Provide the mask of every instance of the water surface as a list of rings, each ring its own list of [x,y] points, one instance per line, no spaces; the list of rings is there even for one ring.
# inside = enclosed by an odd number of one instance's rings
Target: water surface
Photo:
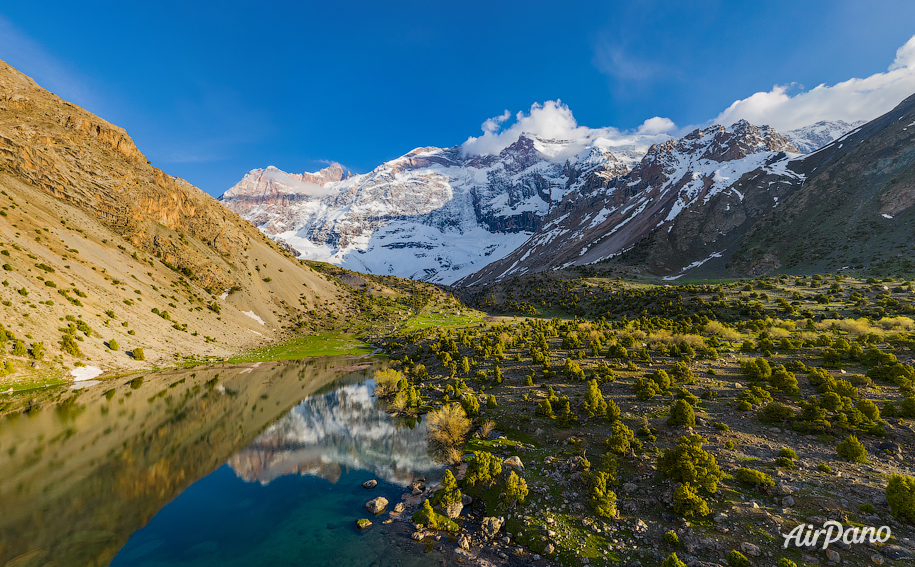
[[[370,378],[378,363],[344,357],[241,366],[219,366],[149,375],[140,380],[99,383],[82,390],[48,393],[28,411],[0,419],[0,565],[118,566],[135,565],[311,565],[366,566],[451,564],[444,554],[425,555],[423,546],[408,540],[409,526],[401,520],[383,526],[383,513],[367,531],[357,530],[355,520],[369,515],[362,505],[380,494],[396,504],[416,476],[436,480],[442,471],[427,451],[425,424],[394,419],[375,406]],[[380,482],[375,490],[365,490],[360,484],[373,477]]]

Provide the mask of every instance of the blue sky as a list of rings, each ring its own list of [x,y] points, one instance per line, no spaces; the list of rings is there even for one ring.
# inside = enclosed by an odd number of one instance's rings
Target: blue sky
[[[826,117],[855,119],[914,92],[896,53],[915,33],[915,3],[908,1],[736,1],[559,2],[190,2],[38,1],[37,2],[0,5],[0,57],[55,93],[126,129],[153,164],[218,196],[251,169],[273,165],[291,172],[312,171],[333,160],[361,173],[419,146],[453,146],[481,133],[483,121],[510,111],[506,129],[519,111],[530,112],[532,104],[561,100],[580,125],[633,130],[655,115],[673,121],[672,133],[719,118],[767,120],[777,127],[799,126],[813,107]],[[883,97],[879,105],[859,92],[851,99],[838,88],[803,97],[813,87],[872,77]],[[729,104],[765,92],[726,113]]]

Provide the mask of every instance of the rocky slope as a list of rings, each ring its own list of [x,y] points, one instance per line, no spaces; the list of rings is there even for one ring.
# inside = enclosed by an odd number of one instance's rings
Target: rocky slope
[[[786,162],[798,152],[788,139],[768,127],[758,127],[741,120],[730,127],[716,126],[694,131],[681,139],[652,146],[642,160],[628,174],[614,178],[592,178],[578,191],[570,192],[545,221],[540,230],[508,256],[461,280],[459,284],[470,285],[558,267],[593,264],[607,260],[631,249],[651,233],[670,234],[675,227],[685,224],[681,218],[685,210],[707,209],[720,201],[726,203],[725,215],[712,226],[705,226],[702,233],[677,234],[670,237],[679,248],[677,254],[655,260],[650,266],[653,272],[670,273],[717,252],[704,246],[715,242],[720,231],[727,231],[729,226],[740,222],[744,215],[744,191],[739,180],[750,172],[783,172]],[[697,237],[701,241],[699,250],[693,242]]]
[[[641,155],[648,146],[612,147],[606,139],[572,140],[550,140],[523,134],[518,141],[493,156],[464,155],[460,148],[419,148],[366,174],[349,176],[337,165],[314,174],[294,175],[272,168],[252,171],[220,198],[226,206],[252,222],[271,237],[294,247],[304,258],[328,261],[358,271],[448,283],[470,274],[514,250],[539,228],[542,222],[568,194],[626,173],[633,162],[633,155]]]
[[[781,172],[786,159],[809,152],[860,125],[838,122],[822,122],[781,135],[770,128],[740,122],[727,128],[719,126],[698,130],[677,141],[661,135],[654,146],[614,146],[607,140],[546,140],[527,134],[495,156],[465,156],[460,149],[419,148],[364,175],[352,175],[337,164],[315,173],[289,174],[272,167],[252,171],[220,198],[227,207],[249,220],[276,241],[305,258],[328,261],[358,271],[401,276],[443,283],[473,284],[539,270],[604,261],[629,249],[656,229],[671,228],[680,211],[696,203],[708,204],[720,194],[740,195],[740,190],[728,194],[728,188],[750,171]],[[688,247],[680,246],[675,257],[653,263],[651,270],[667,275],[717,252],[703,248],[716,239],[708,234],[687,234]],[[742,222],[747,212],[740,197],[726,200],[723,230]]]
[[[208,195],[184,181],[151,167],[125,131],[50,93],[8,65],[0,61],[0,243],[4,284],[0,291],[3,318],[26,346],[42,341],[54,367],[69,366],[80,358],[62,350],[62,322],[67,317],[88,322],[91,333],[77,332],[79,350],[97,366],[113,369],[153,363],[172,363],[176,354],[224,355],[254,341],[275,337],[296,318],[300,319],[319,302],[335,301],[337,286],[289,257],[282,249]],[[136,347],[144,347],[148,362],[135,362],[124,353]],[[112,352],[102,340],[116,339],[122,348]]]
[[[810,153],[828,144],[849,132],[865,124],[865,120],[849,123],[839,120],[837,121],[822,121],[797,129],[783,133],[802,154]]]

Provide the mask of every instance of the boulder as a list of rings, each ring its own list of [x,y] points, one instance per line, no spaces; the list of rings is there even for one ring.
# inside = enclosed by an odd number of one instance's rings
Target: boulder
[[[483,534],[487,539],[491,539],[495,537],[501,529],[504,523],[504,517],[485,517],[482,522],[481,526],[481,530]]]
[[[554,547],[552,543],[548,543],[545,547],[543,551],[544,555],[551,555],[554,551]]]
[[[755,545],[748,542],[741,542],[740,547],[742,552],[747,555],[756,557],[760,555],[760,551],[759,547]]]
[[[377,481],[373,479],[367,481],[362,484],[362,487],[368,489],[372,489],[376,487],[377,485]]]
[[[503,460],[503,465],[521,474],[524,470],[524,466],[522,462],[518,456],[512,456]]]
[[[782,499],[782,505],[785,507],[789,507],[794,506],[795,502],[794,498],[791,496],[787,496]]]
[[[461,502],[455,502],[444,507],[443,511],[445,515],[451,519],[456,519],[460,514],[464,507]]]
[[[827,559],[832,562],[837,563],[841,562],[840,554],[836,551],[832,549],[826,549],[825,552]]]
[[[892,560],[909,559],[915,557],[912,552],[901,546],[893,544],[888,544],[881,547],[880,550],[883,556]]]
[[[399,513],[397,514],[404,512],[406,508],[405,504],[402,502],[400,502],[395,505],[394,509],[394,513]]]
[[[377,515],[383,512],[388,504],[388,500],[383,497],[379,497],[369,501],[365,504],[365,508],[373,514]]]
[[[460,548],[464,550],[469,550],[471,545],[470,538],[467,534],[461,534],[457,539],[457,543]]]
[[[371,526],[372,522],[367,519],[364,518],[357,520],[356,525],[361,529],[365,529]]]

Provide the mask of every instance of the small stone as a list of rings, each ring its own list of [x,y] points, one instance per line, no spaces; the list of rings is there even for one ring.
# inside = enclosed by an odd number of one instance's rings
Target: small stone
[[[795,502],[794,498],[791,496],[787,496],[782,499],[782,505],[785,507],[790,507],[794,506]]]
[[[554,551],[554,547],[552,543],[548,543],[545,547],[544,550],[544,554],[547,555],[551,555]]]
[[[875,553],[870,556],[871,561],[875,564],[877,565],[881,565],[885,562],[883,556],[878,553]]]
[[[400,513],[404,512],[406,508],[405,504],[402,502],[400,502],[396,504],[394,508],[394,512],[399,514]]]
[[[388,500],[383,497],[379,497],[370,501],[365,504],[365,508],[369,510],[373,514],[377,515],[383,512],[388,504]]]
[[[373,479],[367,481],[362,484],[362,487],[368,489],[372,489],[376,487],[377,485],[377,481]]]
[[[838,552],[834,550],[830,549],[826,549],[825,552],[827,559],[832,562],[837,563],[841,562],[841,558]]]
[[[759,547],[755,545],[748,542],[742,542],[740,545],[741,550],[744,554],[756,557],[760,555],[760,551]]]
[[[623,486],[623,491],[628,494],[635,492],[638,488],[634,483],[625,483]]]
[[[411,539],[415,541],[421,541],[424,537],[424,533],[420,531],[416,531],[411,535]]]
[[[723,513],[719,513],[715,515],[714,520],[715,523],[723,523],[727,521],[728,520],[728,516]]]
[[[361,529],[365,529],[371,526],[372,522],[367,519],[364,518],[357,520],[356,525]]]

